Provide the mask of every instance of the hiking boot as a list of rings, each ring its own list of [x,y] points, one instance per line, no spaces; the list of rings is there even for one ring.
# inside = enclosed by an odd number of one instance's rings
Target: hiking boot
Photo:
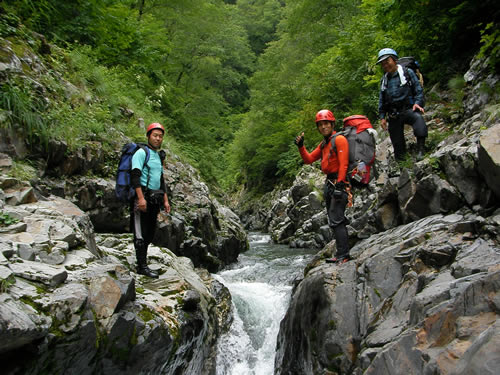
[[[417,161],[422,161],[420,160],[424,159],[425,151],[425,137],[421,137],[417,138],[417,152],[416,157]]]
[[[352,259],[351,258],[349,255],[346,255],[342,256],[330,258],[325,259],[325,262],[328,263],[337,263],[342,264],[347,262]]]
[[[418,150],[416,156],[416,160],[419,161],[423,160],[424,158],[424,152],[420,150]]]
[[[337,263],[342,264],[347,262],[352,259],[349,257],[351,256],[346,255],[348,256],[340,257],[337,262]]]
[[[137,273],[143,275],[147,276],[151,278],[158,278],[159,276],[159,275],[156,271],[152,270],[146,265],[139,265],[137,268]]]

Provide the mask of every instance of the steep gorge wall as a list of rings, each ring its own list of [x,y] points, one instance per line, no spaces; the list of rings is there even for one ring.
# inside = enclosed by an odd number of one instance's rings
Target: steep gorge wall
[[[294,289],[289,308],[281,324],[278,338],[275,374],[288,374],[497,374],[500,357],[498,346],[500,334],[500,195],[498,191],[500,164],[500,120],[497,96],[486,97],[477,91],[486,81],[498,88],[498,78],[474,69],[482,64],[474,63],[465,78],[469,85],[462,114],[456,113],[452,133],[427,154],[425,159],[405,167],[394,165],[390,152],[391,146],[387,139],[378,145],[377,177],[366,190],[355,192],[355,205],[349,212],[352,261],[342,265],[326,264],[323,259],[335,253],[335,242],[330,240],[317,191],[323,179],[314,168],[305,168],[291,189],[273,202],[273,209],[281,218],[268,221],[273,236],[294,246],[315,245],[323,248],[305,270],[304,277]],[[446,132],[452,127],[440,114],[444,104],[431,102],[426,118],[431,130]],[[407,137],[411,146],[413,136],[409,131]]]

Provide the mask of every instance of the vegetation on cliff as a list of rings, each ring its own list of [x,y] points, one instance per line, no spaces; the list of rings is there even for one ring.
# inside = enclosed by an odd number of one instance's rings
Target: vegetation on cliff
[[[354,113],[364,113],[375,121],[380,70],[374,63],[378,48],[392,46],[402,55],[413,55],[420,59],[429,88],[436,83],[445,84],[451,79],[464,73],[472,56],[478,53],[490,57],[491,68],[498,70],[500,32],[498,26],[499,6],[496,1],[446,0],[416,2],[404,0],[295,1],[275,0],[191,0],[187,1],[141,0],[102,1],[82,0],[68,2],[57,0],[5,0],[0,5],[0,61],[5,68],[0,72],[0,115],[2,128],[22,130],[34,151],[47,146],[49,138],[64,140],[72,150],[90,140],[101,141],[104,150],[114,148],[117,131],[137,140],[144,136],[136,125],[138,119],[162,122],[168,129],[168,145],[198,168],[207,182],[232,191],[245,187],[254,191],[267,191],[280,182],[288,183],[301,164],[291,140],[300,130],[306,131],[306,142],[317,142],[317,135],[311,120],[318,108],[331,107],[339,119]],[[21,61],[11,61],[12,51]]]

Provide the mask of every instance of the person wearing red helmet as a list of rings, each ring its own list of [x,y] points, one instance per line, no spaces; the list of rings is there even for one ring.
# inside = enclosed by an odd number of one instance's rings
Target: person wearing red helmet
[[[318,131],[323,135],[324,139],[310,154],[304,146],[304,132],[295,138],[295,143],[299,149],[300,154],[304,163],[311,164],[317,160],[321,160],[321,171],[326,174],[326,179],[324,187],[324,194],[329,224],[333,231],[336,241],[337,252],[335,257],[331,259],[327,259],[327,262],[337,262],[342,263],[346,262],[350,259],[347,226],[348,221],[345,215],[345,211],[348,201],[348,189],[350,185],[347,178],[347,174],[349,158],[349,147],[347,139],[342,135],[337,134],[334,130],[335,118],[333,114],[330,110],[324,109],[316,113],[316,123]],[[331,142],[334,142],[335,147],[331,148]]]
[[[137,194],[131,205],[131,227],[134,237],[134,246],[136,251],[137,265],[137,273],[150,277],[155,278],[159,276],[157,272],[150,269],[147,264],[147,248],[154,238],[159,210],[163,207],[167,213],[171,212],[165,184],[163,177],[163,161],[165,157],[165,152],[160,150],[162,143],[165,131],[164,127],[158,123],[153,123],[148,126],[146,132],[148,143],[148,157],[145,150],[141,148],[132,156],[131,184]]]

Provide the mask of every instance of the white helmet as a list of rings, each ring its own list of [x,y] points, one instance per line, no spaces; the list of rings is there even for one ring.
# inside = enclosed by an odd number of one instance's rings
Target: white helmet
[[[398,58],[398,56],[395,50],[390,48],[382,48],[378,53],[377,60],[377,64],[383,61],[389,57],[393,57],[396,61]]]

